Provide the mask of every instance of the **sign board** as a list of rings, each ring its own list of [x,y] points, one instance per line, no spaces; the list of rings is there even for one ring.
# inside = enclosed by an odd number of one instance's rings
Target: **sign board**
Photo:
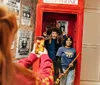
[[[20,12],[20,0],[4,0],[3,3],[7,5],[9,9],[15,12],[16,12],[17,16],[17,24],[19,25]]]
[[[62,20],[57,20],[56,22],[56,26],[58,26],[61,32],[61,33],[65,33],[67,36],[68,32],[68,21]]]
[[[23,25],[30,26],[31,24],[32,12],[33,14],[32,7],[32,0],[22,0],[22,12],[21,21],[21,25]]]
[[[22,5],[22,19],[21,17],[22,21],[21,19],[21,24],[24,25],[30,26],[31,24],[31,15],[32,7],[30,6]]]
[[[26,30],[19,30],[18,33],[17,46],[16,58],[23,58],[28,56],[28,55],[31,51],[31,47],[32,43],[31,45],[32,41],[32,31]]]
[[[43,0],[43,3],[47,3],[58,4],[67,4],[74,5],[78,5],[78,0]]]

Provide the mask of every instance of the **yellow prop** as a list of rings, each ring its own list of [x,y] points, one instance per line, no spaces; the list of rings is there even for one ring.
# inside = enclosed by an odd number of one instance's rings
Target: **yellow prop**
[[[37,55],[39,52],[43,52],[44,50],[44,37],[40,36],[39,35],[36,39],[36,43],[35,52]]]

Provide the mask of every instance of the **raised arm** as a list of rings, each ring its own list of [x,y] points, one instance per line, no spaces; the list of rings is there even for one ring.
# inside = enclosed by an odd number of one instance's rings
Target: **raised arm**
[[[19,64],[20,64],[26,67],[27,68],[31,67],[36,60],[38,59],[36,55],[33,53],[31,53],[28,57],[23,59],[19,60]]]
[[[43,85],[45,84],[46,85],[53,85],[54,81],[53,83],[53,75],[54,77],[53,73],[54,73],[52,60],[49,58],[48,54],[42,54],[40,58],[41,61],[39,71],[40,76],[39,77],[41,78]]]

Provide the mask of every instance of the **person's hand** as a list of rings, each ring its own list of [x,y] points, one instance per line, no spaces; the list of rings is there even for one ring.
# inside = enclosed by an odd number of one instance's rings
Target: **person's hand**
[[[35,54],[38,58],[43,54],[48,54],[46,49],[45,47],[43,52],[39,51],[37,55],[35,52],[36,45],[35,43],[33,49],[31,53]]]
[[[35,52],[36,44],[34,43],[33,49],[31,53],[35,54]]]
[[[69,66],[72,67],[73,67],[73,63],[70,63]]]
[[[46,49],[44,47],[44,51],[43,52],[41,51],[38,52],[38,54],[36,54],[39,59],[40,57],[40,56],[44,54],[48,54]]]
[[[61,73],[59,74],[59,78],[60,78],[65,74]]]
[[[45,47],[43,52],[41,51],[39,51],[39,55],[45,54],[49,54],[48,53],[46,49]]]
[[[66,35],[66,32],[63,31],[62,34],[63,36]]]
[[[35,54],[38,58],[40,57],[40,53],[38,54],[37,55],[35,51],[36,49],[36,45],[38,44],[34,43],[33,49],[31,53]]]

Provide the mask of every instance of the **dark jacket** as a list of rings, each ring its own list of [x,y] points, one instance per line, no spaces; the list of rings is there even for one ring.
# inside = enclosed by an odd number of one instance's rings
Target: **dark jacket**
[[[51,39],[51,43],[49,42],[49,38],[48,40],[45,40],[45,46],[48,52],[49,57],[54,61],[56,58],[56,54],[58,50],[58,48],[62,46],[61,41],[59,38],[57,42],[57,39]]]

